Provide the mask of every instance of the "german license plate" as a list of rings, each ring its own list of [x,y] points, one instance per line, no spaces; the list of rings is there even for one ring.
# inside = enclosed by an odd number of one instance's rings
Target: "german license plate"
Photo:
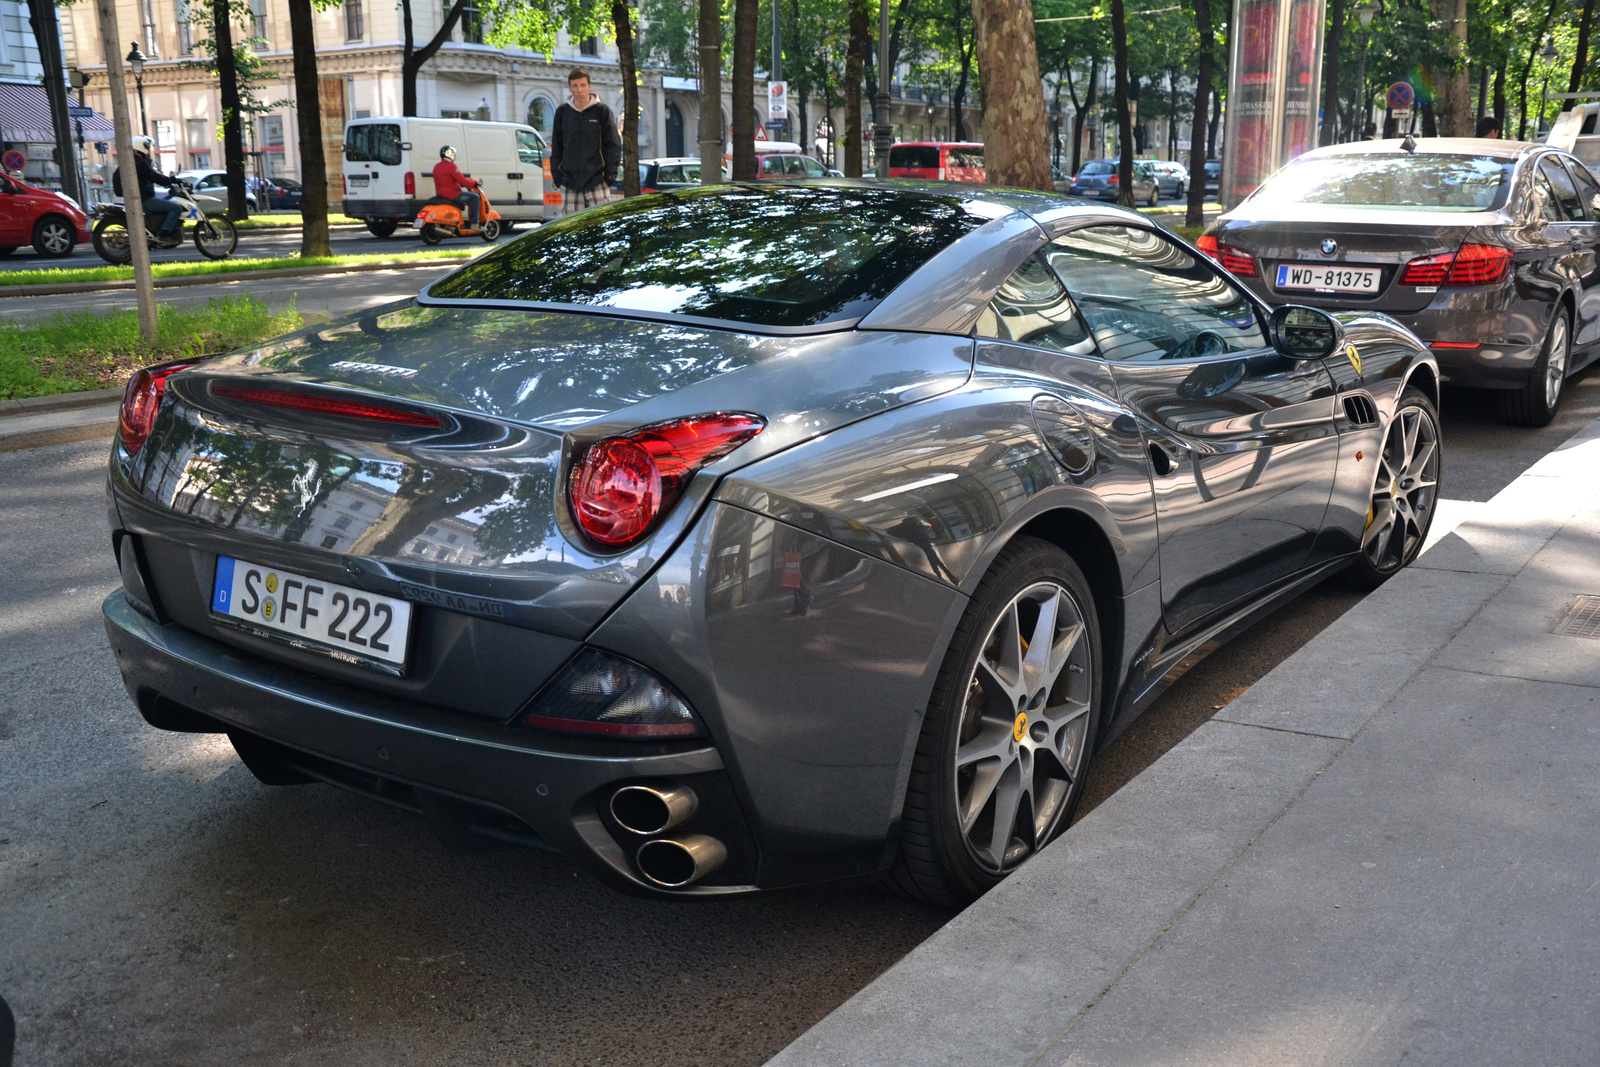
[[[351,186],[357,188],[366,188],[369,184],[369,177],[363,176],[350,175],[346,177]]]
[[[1278,267],[1276,285],[1277,289],[1296,289],[1359,293],[1375,293],[1379,290],[1380,270],[1376,268],[1364,268],[1334,265],[1309,265],[1283,264]]]
[[[412,608],[408,602],[228,557],[218,557],[211,608],[214,613],[246,623],[273,636],[326,651],[397,666],[405,664]]]

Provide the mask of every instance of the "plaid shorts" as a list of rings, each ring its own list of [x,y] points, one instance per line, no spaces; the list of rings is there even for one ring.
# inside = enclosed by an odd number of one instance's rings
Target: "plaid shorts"
[[[616,197],[607,183],[603,182],[588,190],[564,189],[564,214],[572,214],[590,207],[602,205],[612,202]]]

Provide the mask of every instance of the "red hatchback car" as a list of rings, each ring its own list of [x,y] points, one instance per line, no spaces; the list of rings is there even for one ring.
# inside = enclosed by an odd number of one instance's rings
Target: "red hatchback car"
[[[59,195],[0,174],[0,256],[10,255],[19,246],[31,244],[38,255],[47,258],[59,258],[69,255],[78,243],[90,241],[87,218],[81,210]]]

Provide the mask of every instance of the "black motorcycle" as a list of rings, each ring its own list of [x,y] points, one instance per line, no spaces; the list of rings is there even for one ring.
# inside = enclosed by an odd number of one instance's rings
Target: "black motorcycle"
[[[183,224],[193,224],[193,243],[202,256],[214,260],[226,259],[237,247],[237,230],[225,217],[206,215],[197,202],[203,200],[220,206],[220,202],[210,197],[197,197],[192,186],[179,179],[169,191],[168,198],[184,208],[183,220],[174,236],[164,240],[157,237],[148,217],[146,221],[146,237],[150,249],[169,249],[179,247],[183,241]],[[92,242],[97,253],[110,264],[123,265],[132,262],[132,252],[124,205],[120,203],[102,203],[95,206],[91,213],[96,220],[92,230]]]

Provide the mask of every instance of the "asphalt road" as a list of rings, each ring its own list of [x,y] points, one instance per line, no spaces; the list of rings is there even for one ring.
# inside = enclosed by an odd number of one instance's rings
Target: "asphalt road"
[[[375,238],[364,228],[340,228],[330,231],[330,243],[335,254],[384,254],[418,250],[424,248],[417,230],[402,228],[389,238]],[[299,255],[302,234],[299,229],[246,229],[239,229],[238,245],[233,256],[257,258]],[[89,243],[80,244],[68,257],[57,259],[41,258],[28,246],[20,247],[8,257],[0,260],[0,271],[13,270],[64,269],[103,266],[104,262]],[[152,250],[152,262],[205,262],[189,238],[176,249]],[[483,243],[474,238],[471,243],[464,241],[454,242],[471,248]]]
[[[98,621],[98,602],[117,585],[104,523],[103,444],[91,443],[0,455],[0,735],[0,987],[19,1015],[19,1065],[330,1064],[757,1065],[926,937],[946,916],[859,888],[698,905],[638,901],[607,891],[560,856],[512,851],[470,856],[448,855],[416,819],[326,787],[263,788],[238,764],[225,740],[146,729],[122,691]],[[1084,810],[1112,792],[1354,603],[1358,595],[1331,586],[1309,592],[1194,668],[1095,762]],[[1445,518],[1464,514],[1600,411],[1600,372],[1575,381],[1559,423],[1541,432],[1499,428],[1470,396],[1445,398]]]

